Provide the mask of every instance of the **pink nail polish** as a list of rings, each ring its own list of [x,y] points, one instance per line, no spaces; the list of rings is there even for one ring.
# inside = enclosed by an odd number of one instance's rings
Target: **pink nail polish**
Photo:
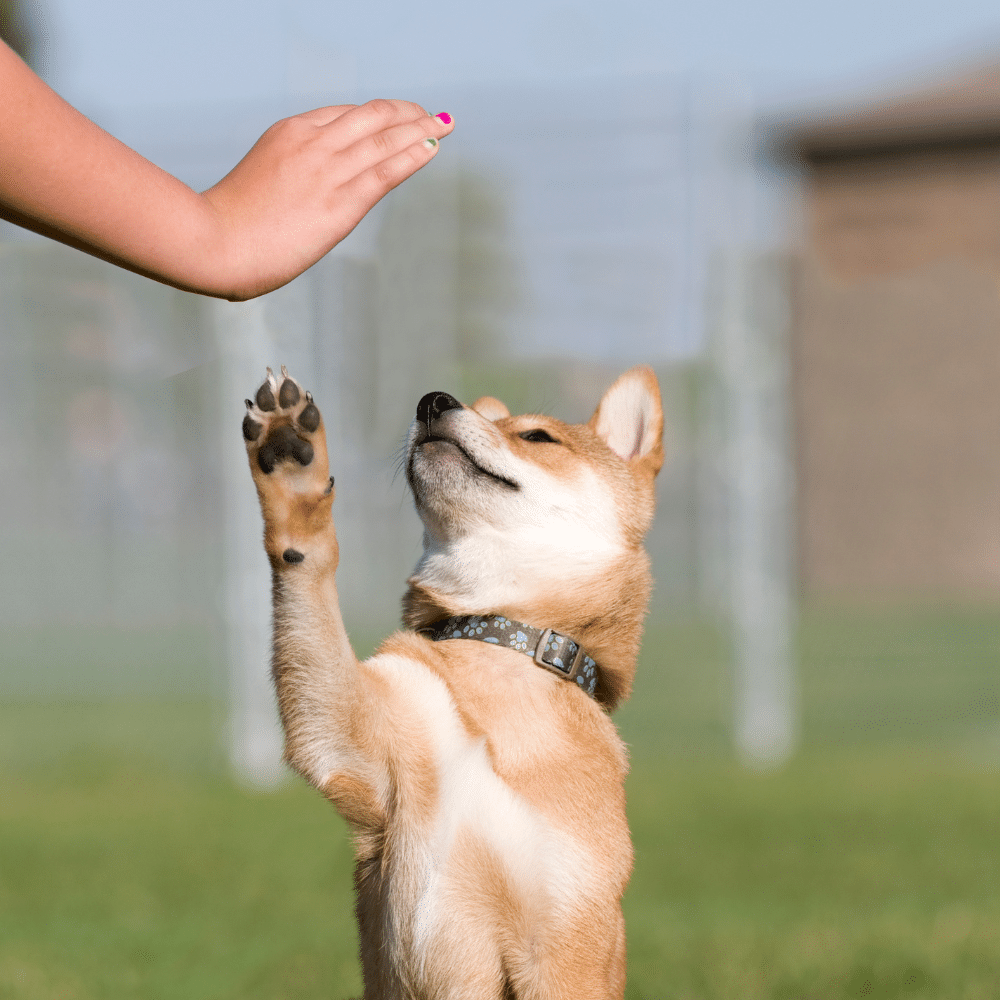
[[[447,125],[451,124],[453,119],[450,114],[442,112],[434,116],[438,119],[443,123]]]

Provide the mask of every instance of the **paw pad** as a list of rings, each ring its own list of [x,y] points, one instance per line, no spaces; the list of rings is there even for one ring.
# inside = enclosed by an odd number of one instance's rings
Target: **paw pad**
[[[277,463],[288,458],[293,458],[301,465],[306,466],[312,461],[314,454],[313,446],[307,441],[299,437],[294,428],[289,425],[282,425],[272,431],[258,452],[258,465],[265,474],[272,472]]]
[[[290,378],[285,378],[279,391],[278,401],[282,408],[288,408],[293,406],[299,401],[300,395],[297,385]]]
[[[282,461],[293,460],[301,466],[308,466],[313,460],[315,452],[313,445],[305,436],[317,431],[321,422],[320,412],[313,402],[311,394],[303,392],[282,365],[280,384],[269,367],[266,381],[259,387],[253,400],[245,400],[247,411],[242,424],[243,437],[249,446],[256,446],[256,461],[261,471],[269,475]]]
[[[307,406],[299,416],[299,425],[308,432],[312,432],[316,430],[319,425],[320,415],[318,408],[310,401]]]
[[[265,412],[273,412],[276,407],[273,391],[269,382],[265,382],[258,390],[256,397],[256,403],[259,409]]]
[[[263,425],[254,421],[248,412],[244,418],[242,426],[244,439],[248,442],[256,441],[263,429]],[[248,407],[252,405],[252,401],[246,400]]]

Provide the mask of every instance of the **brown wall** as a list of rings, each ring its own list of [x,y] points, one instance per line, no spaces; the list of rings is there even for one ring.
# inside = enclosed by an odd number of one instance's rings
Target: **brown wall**
[[[813,163],[808,191],[809,238],[798,275],[793,361],[797,438],[800,573],[804,593],[813,596],[997,596],[1000,592],[1000,145],[988,147],[846,157]]]

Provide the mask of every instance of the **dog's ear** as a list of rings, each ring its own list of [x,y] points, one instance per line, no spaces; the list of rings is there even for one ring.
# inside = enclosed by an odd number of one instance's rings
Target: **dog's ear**
[[[506,417],[510,417],[510,412],[506,406],[496,398],[488,396],[478,398],[473,404],[471,408],[487,419],[493,422]]]
[[[654,372],[648,366],[638,366],[621,375],[605,393],[589,423],[597,435],[621,458],[653,475],[659,472],[664,460],[662,440],[664,422],[659,388]]]

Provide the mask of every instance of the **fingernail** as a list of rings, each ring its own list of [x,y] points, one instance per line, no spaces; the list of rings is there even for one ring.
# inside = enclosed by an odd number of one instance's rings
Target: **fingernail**
[[[453,120],[451,115],[447,113],[443,112],[434,116],[444,124],[447,125],[451,125]]]
[[[432,137],[429,137],[423,140],[423,144],[426,148],[431,149],[437,147],[438,143],[436,139]]]

